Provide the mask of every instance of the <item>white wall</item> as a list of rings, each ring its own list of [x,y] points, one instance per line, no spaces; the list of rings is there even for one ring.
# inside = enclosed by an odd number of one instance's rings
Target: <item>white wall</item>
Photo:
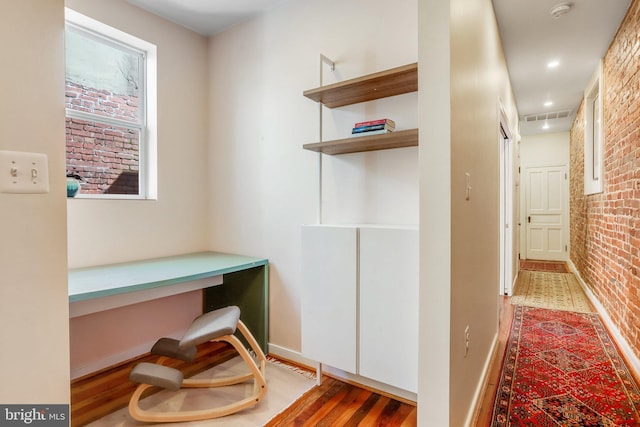
[[[557,133],[523,136],[520,143],[520,160],[522,166],[536,166],[554,164],[569,164],[569,132],[561,132]]]
[[[50,184],[49,194],[0,194],[0,234],[2,242],[0,246],[0,343],[0,375],[3,384],[0,388],[0,401],[4,404],[69,404],[69,357],[67,285],[65,150],[63,98],[64,94],[63,30],[64,24],[62,0],[25,0],[3,4],[0,16],[0,38],[2,44],[3,64],[0,70],[0,92],[4,96],[0,108],[0,150],[47,153]]]
[[[420,49],[421,89],[420,94],[421,170],[420,205],[421,258],[420,381],[418,403],[420,425],[464,426],[469,424],[497,335],[498,316],[499,258],[499,190],[500,186],[499,105],[503,104],[512,129],[517,129],[517,114],[491,0],[452,0],[435,2],[422,0],[420,4]],[[470,173],[472,190],[469,201],[465,197],[465,173]],[[465,356],[464,340],[466,325],[470,335],[469,353]]]
[[[159,337],[171,337],[180,339],[194,318],[202,314],[202,291],[194,291],[187,293],[161,298],[141,303],[129,305],[69,319],[71,379],[77,378],[147,353]]]
[[[570,136],[569,132],[561,132],[557,133],[523,136],[520,145],[521,181],[519,198],[521,208],[519,221],[523,226],[520,227],[520,245],[519,249],[522,258],[526,258],[526,190],[525,174],[528,167],[565,165],[568,174],[569,170],[570,153],[569,149],[570,143]],[[565,205],[567,216],[565,224],[568,228],[569,202],[569,178],[565,182]],[[567,227],[566,232],[568,237],[569,231]]]
[[[422,146],[419,153],[420,169],[420,233],[419,356],[418,410],[418,425],[449,426],[451,360],[450,356],[451,300],[451,264],[452,260],[451,243],[451,104],[450,1],[419,0],[419,72],[420,142]]]
[[[417,61],[417,2],[413,0],[391,4],[384,0],[300,0],[285,2],[262,16],[215,36],[210,43],[211,101],[210,129],[211,241],[214,249],[266,257],[270,259],[270,343],[295,351],[300,351],[301,225],[318,222],[318,154],[301,149],[303,144],[317,141],[319,132],[318,105],[302,95],[303,90],[319,87],[320,53],[336,61],[336,73],[324,68],[325,84],[411,63]],[[418,160],[416,147],[375,153],[361,153],[323,158],[323,215],[325,223],[377,223],[418,224]],[[379,101],[324,111],[324,140],[346,137],[356,121],[388,116],[396,121],[398,130],[417,127],[417,97],[415,93]]]
[[[157,46],[158,187],[158,200],[103,200],[74,198],[67,201],[68,211],[69,266],[73,268],[200,251],[209,249],[209,186],[207,180],[208,78],[207,39],[181,27],[131,5],[123,0],[66,0],[66,6],[78,12],[147,41]],[[161,336],[180,336],[195,316],[201,312],[202,301],[201,292],[184,294],[114,310],[70,319],[71,373],[73,377],[91,372],[143,353]],[[123,335],[123,321],[136,324]],[[168,307],[174,307],[175,315],[166,317]]]
[[[208,100],[207,95],[207,39],[131,5],[123,0],[66,0],[66,6],[76,11],[156,45],[158,61],[158,201],[68,199],[69,249],[69,264],[72,268],[199,251],[208,249],[208,201],[209,188],[206,177]]]
[[[268,257],[271,261],[271,342],[293,350],[300,349],[300,225],[317,221],[317,155],[301,149],[302,144],[318,139],[318,108],[302,96],[302,91],[318,85],[318,54],[324,53],[338,62],[335,77],[325,70],[326,83],[413,62],[418,58],[417,0],[394,3],[392,14],[386,0],[291,0],[259,18],[214,37],[207,52],[206,40],[120,1],[68,0],[68,6],[159,45],[159,200],[138,202],[69,200],[69,264],[74,267],[212,248]],[[390,115],[401,129],[421,124],[421,148],[324,158],[325,218],[337,222],[417,223],[417,152],[421,163],[420,225],[422,234],[420,416],[423,425],[460,425],[472,402],[496,327],[497,309],[494,290],[497,280],[497,115],[500,98],[514,118],[515,114],[490,1],[453,0],[437,2],[420,0],[421,92],[375,103],[325,112],[325,138],[343,136],[357,119]],[[14,59],[3,66],[2,93],[13,102],[1,104],[0,148],[48,153],[52,192],[40,196],[0,195],[3,214],[0,311],[4,323],[20,326],[2,329],[0,339],[18,350],[1,352],[2,379],[8,386],[0,394],[1,402],[68,402],[69,356],[66,274],[66,230],[64,181],[63,72],[63,2],[23,0],[3,9],[0,28],[4,40],[22,40],[20,44],[5,43],[6,54]],[[462,172],[471,171],[474,186],[472,206],[462,201]],[[471,324],[471,357],[461,357],[462,327]],[[419,99],[422,111],[418,121],[415,107]],[[16,85],[23,81],[38,81],[39,85]],[[25,139],[22,128],[32,130]]]

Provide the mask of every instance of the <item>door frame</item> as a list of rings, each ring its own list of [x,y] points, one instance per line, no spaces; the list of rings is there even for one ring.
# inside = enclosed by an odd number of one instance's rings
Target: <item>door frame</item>
[[[528,169],[539,168],[562,167],[566,175],[565,182],[562,188],[563,204],[563,210],[564,216],[562,222],[562,230],[565,249],[564,254],[564,261],[568,261],[569,257],[569,206],[569,164],[561,162],[551,162],[549,163],[536,163],[528,164],[523,167],[522,175],[526,178]],[[520,252],[524,260],[526,258],[528,248],[527,215],[529,210],[528,206],[529,194],[530,190],[528,180],[523,178],[524,182],[523,189],[522,207],[520,221],[523,225],[521,235],[521,243]]]
[[[500,219],[499,223],[500,233],[500,253],[499,260],[500,264],[499,269],[500,276],[499,291],[499,295],[512,295],[513,285],[514,244],[514,202],[515,198],[514,191],[514,181],[515,181],[513,160],[515,149],[513,135],[510,129],[506,113],[503,106],[500,104],[500,114],[498,130],[500,159]]]

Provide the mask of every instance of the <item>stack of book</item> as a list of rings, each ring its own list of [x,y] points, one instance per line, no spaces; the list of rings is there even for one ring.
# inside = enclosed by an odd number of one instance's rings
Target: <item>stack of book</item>
[[[365,136],[369,135],[382,134],[392,132],[395,128],[395,123],[393,120],[384,118],[376,120],[361,122],[355,124],[352,130],[352,136]]]

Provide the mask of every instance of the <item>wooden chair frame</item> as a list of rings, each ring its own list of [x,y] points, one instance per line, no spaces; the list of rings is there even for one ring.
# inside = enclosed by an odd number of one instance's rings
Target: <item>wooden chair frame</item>
[[[259,345],[242,321],[238,320],[237,328],[245,338],[258,359],[257,363],[238,338],[233,335],[227,335],[210,340],[214,342],[222,341],[231,344],[250,368],[250,373],[229,377],[213,379],[185,379],[182,383],[181,388],[204,388],[219,387],[242,383],[252,378],[254,382],[254,389],[252,395],[241,400],[227,405],[208,409],[185,411],[162,412],[142,409],[138,404],[143,394],[147,389],[155,386],[147,384],[140,384],[133,393],[129,403],[129,413],[134,419],[144,422],[173,422],[192,421],[210,419],[225,416],[254,406],[263,398],[266,393],[267,388],[265,376],[266,366],[266,358]],[[168,358],[159,358],[159,364]]]

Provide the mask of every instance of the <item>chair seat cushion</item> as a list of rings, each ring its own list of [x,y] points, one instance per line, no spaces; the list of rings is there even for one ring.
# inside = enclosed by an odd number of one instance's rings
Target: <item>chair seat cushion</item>
[[[180,389],[183,381],[183,375],[181,371],[161,365],[145,362],[143,362],[136,365],[129,375],[131,381],[138,383],[148,384],[171,390],[176,390]]]
[[[206,313],[196,318],[188,329],[180,342],[179,347],[182,349],[196,346],[203,343],[226,335],[230,335],[235,332],[240,315],[240,309],[236,306],[230,306]]]

